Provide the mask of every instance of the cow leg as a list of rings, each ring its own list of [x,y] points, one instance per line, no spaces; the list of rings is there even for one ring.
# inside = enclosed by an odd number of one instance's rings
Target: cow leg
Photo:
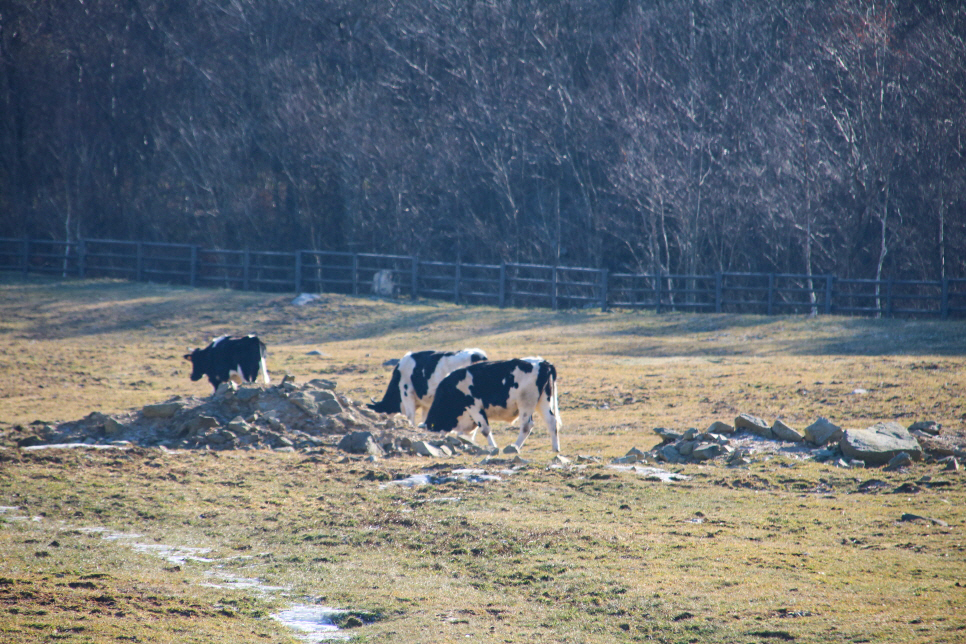
[[[478,425],[482,434],[487,438],[490,448],[499,448],[493,436],[485,412],[473,410],[470,413],[471,417]]]
[[[530,434],[533,427],[533,415],[531,414],[526,415],[526,420],[521,423],[520,431],[515,444],[518,450],[522,449],[523,444]]]
[[[416,404],[412,392],[402,398],[401,403],[402,410],[412,426],[416,426],[415,420],[416,412]]]
[[[259,367],[261,371],[263,377],[263,381],[266,385],[270,384],[270,377],[267,368],[266,362],[264,357],[260,357],[259,362]]]
[[[557,428],[558,427],[557,418],[548,405],[543,411],[543,417],[550,433],[552,444],[552,448],[554,452],[560,452],[559,442]]]

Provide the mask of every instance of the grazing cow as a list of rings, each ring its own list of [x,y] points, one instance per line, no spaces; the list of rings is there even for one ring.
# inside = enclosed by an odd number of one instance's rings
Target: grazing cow
[[[417,409],[422,409],[425,415],[431,406],[438,384],[452,371],[487,359],[486,353],[478,349],[464,349],[458,352],[447,352],[425,351],[407,353],[394,368],[388,388],[381,401],[372,400],[373,404],[366,405],[374,411],[388,414],[403,413],[414,427]]]
[[[441,432],[456,431],[460,433],[474,432],[478,425],[492,448],[498,447],[492,435],[489,424],[490,420],[512,421],[518,417],[521,422],[519,435],[515,444],[520,450],[532,430],[534,412],[539,410],[549,429],[553,451],[560,452],[557,430],[562,426],[557,403],[556,370],[551,363],[540,358],[527,358],[496,362],[486,362],[459,369],[448,375],[438,386],[434,401],[426,417],[427,430]]]
[[[215,339],[205,349],[195,349],[183,357],[193,363],[193,369],[190,377],[192,381],[199,381],[205,374],[216,391],[221,383],[233,380],[239,384],[244,381],[254,382],[260,368],[265,384],[269,384],[270,380],[265,361],[266,353],[266,346],[255,334],[242,337],[223,336]]]

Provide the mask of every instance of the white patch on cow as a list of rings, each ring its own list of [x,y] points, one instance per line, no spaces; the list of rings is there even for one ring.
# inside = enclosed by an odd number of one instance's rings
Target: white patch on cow
[[[263,377],[263,381],[266,385],[270,384],[270,377],[267,368],[266,362],[264,356],[261,356],[259,363],[261,372]]]
[[[459,390],[468,396],[471,396],[470,388],[472,387],[473,383],[473,378],[471,374],[467,373],[465,378],[457,385],[457,389]]]

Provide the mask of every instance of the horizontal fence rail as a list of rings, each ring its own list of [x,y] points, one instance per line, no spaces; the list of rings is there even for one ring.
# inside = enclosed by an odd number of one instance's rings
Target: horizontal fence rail
[[[191,245],[97,239],[66,241],[0,238],[0,271],[43,274],[64,277],[109,277],[127,280],[269,292],[305,292],[438,299],[460,304],[568,309],[592,308],[645,309],[685,312],[875,316],[880,317],[966,317],[966,279],[946,279],[934,281],[844,279],[829,275],[722,272],[708,275],[649,274],[613,272],[603,269],[516,263],[478,264],[424,260],[416,256],[320,251],[279,252],[212,249]]]

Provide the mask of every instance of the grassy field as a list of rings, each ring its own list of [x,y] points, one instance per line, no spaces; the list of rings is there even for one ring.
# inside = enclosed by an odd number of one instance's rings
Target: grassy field
[[[959,322],[499,309],[328,296],[300,308],[283,296],[100,281],[56,281],[0,276],[0,642],[296,642],[296,632],[269,616],[297,604],[344,608],[343,632],[362,642],[966,642],[966,486],[963,473],[920,462],[905,471],[851,470],[808,461],[761,457],[747,467],[729,468],[720,463],[673,466],[690,480],[664,484],[606,466],[611,458],[658,443],[653,427],[701,428],[744,412],[801,428],[823,416],[844,427],[864,427],[880,421],[938,420],[947,432],[966,433],[966,324]],[[326,377],[355,400],[381,396],[390,376],[385,361],[416,349],[481,347],[496,359],[538,354],[554,362],[560,376],[563,454],[595,458],[578,467],[547,469],[553,457],[545,428],[539,424],[522,451],[529,464],[516,469],[463,456],[437,460],[409,457],[368,462],[327,448],[308,451],[20,450],[15,445],[34,423],[75,420],[95,411],[112,414],[179,395],[209,395],[209,384],[189,382],[185,351],[223,333],[257,332],[270,345],[269,367],[275,379]],[[500,480],[403,487],[390,481],[418,473],[446,474],[461,468],[485,468]],[[495,432],[501,447],[517,434],[503,425]]]

